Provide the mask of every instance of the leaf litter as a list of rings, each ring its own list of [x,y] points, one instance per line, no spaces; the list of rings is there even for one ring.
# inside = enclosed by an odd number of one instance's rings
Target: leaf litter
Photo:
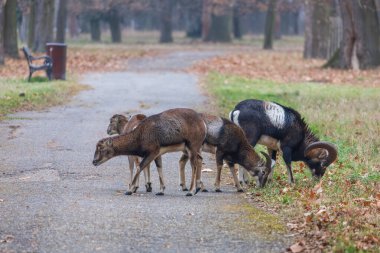
[[[294,238],[294,243],[287,248],[287,252],[320,252],[331,251],[344,252],[348,247],[360,251],[377,252],[380,247],[380,182],[373,182],[366,184],[365,181],[349,179],[350,170],[343,170],[339,173],[340,181],[333,178],[335,172],[329,170],[320,182],[310,187],[304,185],[311,184],[310,178],[303,178],[300,185],[290,186],[278,177],[276,179],[276,186],[280,185],[279,191],[269,198],[257,191],[249,192],[245,197],[255,202],[255,206],[281,215],[286,222],[289,232],[288,236]],[[303,60],[301,51],[271,51],[256,50],[244,53],[236,53],[226,56],[217,57],[199,62],[190,69],[200,74],[207,74],[211,72],[216,72],[226,75],[234,75],[256,80],[262,79],[282,83],[300,83],[309,82],[344,85],[351,85],[363,87],[380,87],[380,68],[362,71],[326,69],[320,68],[324,64],[324,60]],[[284,205],[272,199],[285,199],[286,197],[295,200],[292,204]],[[302,162],[299,168],[294,168],[295,173],[303,172],[305,166]],[[361,194],[355,198],[353,189],[360,190]],[[344,164],[337,162],[336,167],[341,169]],[[333,192],[335,187],[344,191],[342,192]]]
[[[192,70],[199,73],[218,72],[224,74],[240,76],[257,80],[261,79],[285,83],[301,83],[305,82],[338,84],[349,85],[354,85],[366,87],[380,87],[380,68],[359,71],[355,70],[340,70],[322,67],[325,62],[324,60],[311,59],[303,59],[302,52],[297,50],[289,51],[282,50],[274,51],[256,50],[251,52],[231,54],[227,56],[221,56],[206,60],[199,63],[192,67]]]

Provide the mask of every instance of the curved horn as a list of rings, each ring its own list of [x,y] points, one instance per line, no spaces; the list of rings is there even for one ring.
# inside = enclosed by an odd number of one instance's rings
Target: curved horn
[[[262,155],[264,155],[266,159],[266,165],[265,163],[266,168],[265,171],[266,172],[263,176],[259,176],[258,180],[259,180],[260,187],[264,187],[267,181],[269,175],[271,171],[271,159],[268,154],[265,154],[267,153],[261,151]]]
[[[305,157],[308,157],[310,151],[317,148],[326,149],[328,152],[327,162],[326,167],[327,167],[337,159],[338,153],[337,147],[333,144],[328,142],[324,142],[320,141],[322,142],[315,142],[306,147],[305,151],[304,152]]]
[[[271,167],[271,162],[272,164],[271,159],[268,154],[262,151],[261,150],[261,154],[265,156],[266,160],[266,165],[265,163],[266,169],[267,167],[270,171]]]

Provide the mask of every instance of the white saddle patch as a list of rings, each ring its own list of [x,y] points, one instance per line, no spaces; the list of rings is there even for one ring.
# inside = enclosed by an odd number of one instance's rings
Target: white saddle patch
[[[285,113],[284,109],[280,106],[274,103],[270,102],[264,102],[264,108],[267,115],[273,125],[278,128],[283,128],[285,123]]]
[[[230,119],[237,125],[240,126],[238,121],[239,113],[240,115],[240,110],[235,110],[237,111],[231,111],[229,114]]]

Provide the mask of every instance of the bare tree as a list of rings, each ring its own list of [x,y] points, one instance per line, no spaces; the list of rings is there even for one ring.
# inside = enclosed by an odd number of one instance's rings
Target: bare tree
[[[21,42],[26,43],[27,41],[28,32],[28,28],[30,13],[30,9],[31,1],[29,0],[18,0],[18,7],[20,15],[20,19],[18,23],[18,30],[19,38]]]
[[[35,27],[34,38],[32,47],[34,51],[43,52],[45,51],[45,47],[47,42],[53,42],[54,8],[54,1],[46,0],[35,0]]]
[[[263,48],[266,49],[272,49],[273,47],[273,32],[275,20],[275,15],[277,0],[269,0],[269,2],[266,16],[265,27],[264,44]]]
[[[172,31],[172,13],[174,2],[173,0],[161,0],[159,1],[160,15],[160,43],[168,43],[173,42]]]
[[[111,6],[108,12],[108,20],[110,27],[111,34],[111,38],[113,43],[118,43],[122,41],[121,32],[120,19],[121,21],[119,10],[120,6],[116,4],[115,4]]]
[[[211,24],[211,20],[212,4],[212,0],[203,0],[202,7],[202,19],[201,17],[202,23],[202,39],[205,41],[207,41],[209,37],[210,30]]]
[[[77,37],[79,34],[79,23],[78,21],[79,15],[82,11],[82,6],[80,1],[68,0],[67,11],[68,9],[68,27],[69,33],[71,38]]]
[[[380,36],[379,27],[379,22],[375,2],[374,0],[340,0],[339,2],[342,20],[343,22],[343,38],[341,42],[340,47],[325,65],[327,67],[339,68],[344,69],[351,68],[366,69],[380,65],[380,51],[379,40]]]
[[[4,10],[5,0],[0,0],[0,65],[3,65],[4,63],[4,39],[3,35],[4,29]]]
[[[17,0],[7,0],[5,4],[5,8],[4,35],[4,50],[6,54],[13,58],[18,58],[19,56],[18,52],[17,31],[17,18],[16,14],[17,4]]]
[[[204,29],[203,38],[204,41],[221,42],[230,42],[232,39],[232,8],[231,1],[223,0],[209,0],[204,3],[203,8],[202,21],[203,23],[202,28]]]
[[[233,33],[235,38],[237,39],[241,39],[243,35],[242,36],[241,19],[241,15],[242,13],[240,11],[239,6],[236,2],[235,5],[233,7]]]
[[[329,0],[310,0],[305,2],[306,14],[305,46],[304,47],[304,58],[319,58],[326,59],[329,54],[329,50],[331,23],[331,13],[333,1]]]
[[[36,0],[31,0],[29,18],[28,30],[28,34],[27,41],[28,47],[33,49],[34,47],[33,48],[35,38],[36,24]]]
[[[99,12],[92,12],[91,16],[90,17],[90,27],[91,37],[92,41],[101,41],[101,17],[103,15]]]
[[[186,32],[186,36],[192,38],[200,38],[202,35],[202,7],[203,1],[201,0],[191,0],[193,1],[185,0],[180,0],[179,3],[180,8],[182,8],[184,12],[185,26]]]
[[[64,43],[65,41],[66,28],[67,18],[67,0],[59,0],[58,11],[56,26],[57,31],[56,32],[56,41],[59,42]]]
[[[210,33],[209,37],[209,41],[216,42],[231,42],[232,39],[231,34],[232,33],[231,28],[231,23],[232,15],[231,10],[229,10],[225,13],[220,15],[219,13],[212,14],[212,19]]]

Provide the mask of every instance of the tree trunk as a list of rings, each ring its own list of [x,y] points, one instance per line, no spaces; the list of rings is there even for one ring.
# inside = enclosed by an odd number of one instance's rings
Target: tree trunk
[[[273,34],[275,19],[275,11],[277,0],[270,0],[268,6],[267,15],[266,13],[265,29],[265,33],[264,44],[263,48],[268,50],[273,48]]]
[[[35,51],[41,52],[45,52],[46,42],[53,42],[53,35],[54,13],[54,1],[46,0],[36,0],[36,22],[34,42],[33,49]]]
[[[241,14],[240,14],[238,6],[234,6],[233,9],[233,33],[235,38],[238,39],[242,39],[242,35],[241,18]]]
[[[281,25],[282,21],[280,13],[279,12],[276,16],[275,14],[274,30],[274,39],[279,40],[281,39],[282,35],[281,29]]]
[[[174,4],[173,0],[160,0],[160,37],[159,42],[162,43],[169,43],[173,42],[172,33],[172,12],[173,4]]]
[[[17,17],[16,13],[17,5],[17,0],[7,0],[5,5],[4,38],[4,50],[6,54],[13,58],[19,58],[18,50],[17,35]]]
[[[380,59],[379,38],[380,34],[379,29],[379,23],[374,0],[364,0],[360,1],[354,0],[339,0],[343,24],[343,38],[339,50],[333,59],[330,59],[326,67],[330,67],[344,69],[353,68],[366,69],[380,65]]]
[[[35,33],[36,23],[36,2],[35,0],[31,0],[29,17],[28,32],[27,44],[30,49],[34,48]]]
[[[68,26],[70,37],[73,38],[77,37],[79,35],[78,26],[77,14],[75,13],[69,13]]]
[[[3,38],[4,32],[4,8],[5,0],[0,0],[0,65],[3,65],[4,63],[4,36]]]
[[[305,4],[305,22],[304,35],[305,39],[304,42],[304,46],[303,57],[306,59],[312,58],[312,40],[313,36],[312,31],[312,25],[313,19],[312,21],[313,15],[313,8],[314,6],[312,2],[310,1],[306,1]]]
[[[290,25],[291,21],[290,12],[285,10],[286,11],[283,11],[279,12],[277,16],[280,16],[280,20],[281,20],[280,24],[281,30],[281,34],[285,35],[289,35],[290,33]]]
[[[67,0],[59,0],[58,12],[57,19],[56,24],[57,22],[56,40],[57,42],[64,43],[65,41],[66,27],[67,19]]]
[[[29,0],[27,3],[22,4],[21,5],[19,1],[19,9],[20,19],[18,23],[18,32],[20,41],[24,44],[27,43],[28,34],[29,18],[30,14],[29,11],[31,7],[30,4]]]
[[[211,0],[203,0],[202,9],[202,40],[205,41],[209,41],[211,24],[211,11],[212,9]]]
[[[100,18],[96,17],[92,17],[91,19],[90,17],[90,21],[91,39],[92,41],[97,42],[101,41],[101,31],[100,22]]]
[[[113,9],[110,9],[108,18],[110,27],[111,34],[111,38],[113,43],[119,43],[122,41],[121,34],[120,18],[118,10],[115,8],[111,8]]]
[[[194,8],[188,7],[187,6],[185,16],[186,14],[186,36],[190,38],[201,38],[202,34],[202,30],[201,13],[201,8],[199,8],[200,4],[199,3],[198,8]]]
[[[380,0],[375,0],[376,9],[377,11],[378,21],[380,24]],[[380,25],[379,28],[380,30]]]
[[[312,37],[311,58],[319,58],[326,59],[328,56],[328,52],[329,34],[331,25],[330,20],[330,13],[331,9],[330,6],[330,2],[325,0],[321,1],[320,0],[314,2],[312,18]]]
[[[299,33],[299,22],[298,24],[299,14],[300,13],[297,9],[297,11],[295,11],[291,14],[293,14],[293,31],[295,35],[298,35]]]
[[[209,41],[216,42],[231,42],[232,39],[231,34],[231,20],[232,12],[231,15],[225,14],[220,15],[218,14],[212,14],[211,27],[209,37]]]

